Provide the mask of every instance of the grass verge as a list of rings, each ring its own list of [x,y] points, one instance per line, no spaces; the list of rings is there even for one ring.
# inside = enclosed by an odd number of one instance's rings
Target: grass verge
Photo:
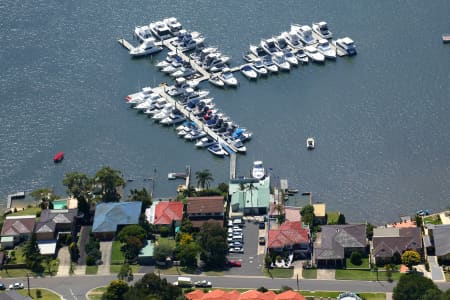
[[[60,300],[61,298],[55,293],[50,290],[44,289],[40,288],[42,289],[30,289],[30,294],[33,299],[37,299],[56,300]],[[23,296],[28,296],[28,290],[26,289],[22,289],[24,290],[16,290],[17,292]],[[40,290],[41,292],[41,296],[39,299],[37,296],[37,290]]]
[[[86,270],[85,274],[88,275],[96,275],[98,271],[98,266],[96,265],[92,266],[86,266]]]
[[[277,268],[269,269],[265,268],[264,270],[264,274],[269,277],[278,278],[292,278],[294,269],[292,268],[287,269],[283,268]]]
[[[303,269],[302,272],[302,277],[305,279],[317,279],[317,269]]]
[[[335,279],[338,280],[356,280],[365,281],[363,280],[370,281],[388,281],[388,279],[387,272],[376,272],[368,270],[348,270],[350,269],[344,270],[338,269],[335,273]],[[392,275],[392,280],[395,280],[394,281],[399,279],[401,275],[401,273],[397,272],[393,272]]]

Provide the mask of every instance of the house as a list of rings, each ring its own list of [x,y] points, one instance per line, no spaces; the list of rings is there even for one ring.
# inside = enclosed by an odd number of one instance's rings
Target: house
[[[139,223],[139,218],[141,211],[142,202],[136,201],[131,202],[123,202],[101,203],[96,206],[92,231],[96,237],[102,240],[112,240],[115,236],[116,232],[126,225],[137,224]]]
[[[435,255],[440,263],[444,263],[442,262],[450,263],[450,224],[442,224],[438,225],[428,224],[427,227],[428,234],[425,238],[426,243],[428,255]]]
[[[393,257],[395,253],[401,254],[406,250],[414,250],[420,253],[423,252],[421,232],[420,228],[416,227],[407,227],[403,228],[389,227],[380,227],[374,228],[373,232],[372,245],[371,250],[373,262],[377,264],[382,264],[391,263]]]
[[[274,202],[273,197],[270,193],[270,177],[268,176],[261,180],[253,178],[242,178],[230,180],[229,184],[230,206],[230,216],[255,215],[264,215],[268,213],[269,207],[269,203]]]
[[[307,299],[298,292],[291,290],[286,291],[278,294],[272,291],[262,292],[255,290],[250,290],[246,291],[241,294],[237,290],[227,291],[222,290],[218,289],[207,292],[199,289],[185,294],[186,299],[191,300],[256,300],[305,300]]]
[[[145,213],[147,221],[151,224],[156,226],[167,225],[173,225],[176,227],[180,226],[183,215],[183,203],[178,201],[162,201],[155,203],[150,207],[146,209]]]
[[[314,212],[314,223],[316,224],[323,225],[327,224],[326,203],[315,203],[313,204]]]
[[[59,233],[63,233],[72,234],[74,229],[74,225],[78,210],[76,209],[46,209],[41,211],[40,219],[35,228],[36,237],[38,241],[43,240],[53,240],[57,239]]]
[[[28,215],[26,216],[7,216],[3,224],[1,232],[1,242],[2,248],[12,248],[16,244],[22,241],[26,240],[30,237],[34,230],[36,222],[36,215]]]
[[[213,222],[217,223],[221,226],[223,226],[224,220],[224,196],[205,196],[203,197],[187,197],[187,215],[191,222],[194,228],[199,228],[206,222]]]
[[[304,258],[309,257],[311,251],[309,230],[302,227],[301,221],[297,221],[293,222],[289,221],[282,224],[276,229],[272,229],[268,231],[268,240],[267,245],[269,252],[273,252],[280,253],[284,251],[288,251],[293,252],[294,256]]]
[[[321,227],[321,231],[317,236],[315,243],[314,241],[313,261],[318,266],[345,266],[345,258],[349,257],[353,251],[358,251],[364,254],[367,252],[366,225],[364,224],[347,224],[345,225],[325,225]]]

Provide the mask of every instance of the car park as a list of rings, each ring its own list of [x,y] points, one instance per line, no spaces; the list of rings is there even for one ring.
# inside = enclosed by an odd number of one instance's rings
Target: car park
[[[17,283],[11,284],[9,285],[9,289],[23,289],[24,287],[23,283],[15,282]]]
[[[205,288],[212,287],[212,283],[210,281],[204,280],[200,280],[202,281],[196,281],[194,284],[195,287]]]

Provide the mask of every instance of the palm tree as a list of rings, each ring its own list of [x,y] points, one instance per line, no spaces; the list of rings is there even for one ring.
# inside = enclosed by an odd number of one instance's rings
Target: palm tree
[[[213,178],[211,172],[208,170],[210,169],[204,169],[204,170],[196,172],[197,186],[203,189],[209,189],[209,185],[212,180],[213,182]]]
[[[258,190],[258,188],[252,183],[251,183],[247,186],[247,190],[250,191],[251,201],[251,205],[253,209],[254,205],[253,207],[252,195],[253,197],[253,192],[254,190]]]

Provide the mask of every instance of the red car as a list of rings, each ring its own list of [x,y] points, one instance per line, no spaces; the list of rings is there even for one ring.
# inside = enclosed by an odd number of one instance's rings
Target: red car
[[[229,260],[228,262],[227,260],[227,265],[230,267],[241,267],[242,265],[240,261],[233,260]]]

